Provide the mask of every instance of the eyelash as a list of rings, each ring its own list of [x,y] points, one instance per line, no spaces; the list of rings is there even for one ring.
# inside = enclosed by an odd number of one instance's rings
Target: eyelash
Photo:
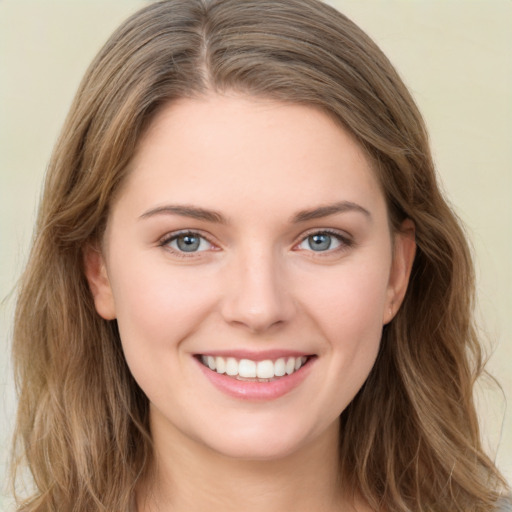
[[[299,242],[294,245],[294,248],[298,248],[302,244],[309,238],[316,235],[327,235],[336,239],[340,244],[340,246],[332,249],[329,248],[324,251],[318,251],[303,249],[317,257],[331,255],[348,249],[354,245],[354,241],[349,237],[335,230],[327,229],[317,230],[319,229],[305,233],[301,238]],[[174,232],[167,235],[160,240],[158,244],[161,247],[171,252],[176,256],[184,258],[197,257],[197,254],[205,251],[183,251],[170,247],[170,243],[182,236],[188,236],[201,239],[216,248],[214,243],[205,235],[198,231],[184,230],[185,231]]]
[[[324,251],[315,251],[312,249],[305,251],[312,253],[313,256],[317,257],[321,257],[335,254],[349,249],[354,245],[354,241],[347,234],[343,234],[338,231],[330,229],[323,229],[319,230],[318,229],[305,233],[301,238],[298,244],[294,245],[297,247],[305,242],[309,238],[316,235],[327,235],[336,239],[340,244],[340,246],[332,249],[328,249]]]
[[[159,241],[158,245],[163,248],[171,252],[177,257],[186,258],[196,257],[198,253],[204,252],[206,251],[191,251],[189,252],[178,250],[174,248],[170,247],[171,242],[183,236],[188,236],[201,239],[205,241],[212,246],[216,247],[214,243],[205,235],[198,231],[184,230],[185,231],[174,232],[169,234],[165,236]]]

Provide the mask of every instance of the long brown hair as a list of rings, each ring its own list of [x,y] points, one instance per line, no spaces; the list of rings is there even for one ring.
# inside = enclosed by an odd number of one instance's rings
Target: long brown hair
[[[385,192],[391,223],[396,230],[405,218],[414,220],[418,248],[408,292],[397,316],[384,330],[379,356],[368,380],[341,417],[340,469],[346,480],[377,511],[489,511],[506,485],[495,467],[482,450],[472,394],[474,382],[484,368],[472,318],[474,286],[473,267],[463,230],[439,191],[424,124],[415,103],[387,58],[359,28],[331,7],[314,0],[170,0],[149,5],[127,20],[110,38],[91,65],[77,93],[50,163],[29,262],[21,282],[14,329],[14,360],[19,396],[16,438],[23,459],[13,470],[27,464],[35,485],[34,493],[18,505],[24,511],[127,511],[138,478],[146,472],[152,459],[147,399],[132,378],[123,357],[115,321],[107,322],[97,315],[83,270],[83,248],[101,238],[112,198],[125,176],[138,141],[160,107],[178,98],[232,90],[253,96],[316,106],[338,120],[364,147]]]

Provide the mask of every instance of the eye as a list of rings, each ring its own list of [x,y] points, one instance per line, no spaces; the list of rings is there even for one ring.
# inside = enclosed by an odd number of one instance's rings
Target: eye
[[[341,235],[336,233],[322,231],[313,233],[304,238],[297,247],[302,250],[310,250],[316,252],[324,252],[334,250],[344,246],[350,246],[350,241]]]
[[[206,251],[212,248],[212,244],[205,238],[198,233],[194,232],[183,232],[175,234],[162,241],[161,245],[166,246],[177,252],[184,253],[190,253]]]

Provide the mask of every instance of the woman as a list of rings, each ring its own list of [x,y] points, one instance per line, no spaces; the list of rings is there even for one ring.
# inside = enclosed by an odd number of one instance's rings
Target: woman
[[[406,88],[377,46],[344,16],[315,0],[205,2],[185,0],[156,3],[138,12],[116,31],[92,64],[78,92],[50,166],[32,254],[21,286],[14,336],[14,351],[20,392],[18,434],[37,489],[19,510],[288,510],[494,510],[507,485],[481,448],[471,386],[483,367],[472,318],[473,270],[463,232],[438,189],[423,121]]]

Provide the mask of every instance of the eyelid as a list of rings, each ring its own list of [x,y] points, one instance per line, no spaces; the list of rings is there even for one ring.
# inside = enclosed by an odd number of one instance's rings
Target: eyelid
[[[161,247],[179,257],[193,257],[212,250],[214,251],[219,250],[218,245],[212,241],[212,237],[200,230],[196,229],[182,229],[180,230],[174,231],[167,233],[159,239],[157,243],[159,247]],[[188,253],[185,251],[180,251],[173,248],[168,245],[174,240],[183,235],[192,235],[203,239],[210,245],[209,249],[201,251],[192,251]]]
[[[212,236],[198,229],[182,229],[167,233],[158,240],[157,245],[180,257],[193,257],[211,250],[214,251],[220,250],[219,245],[212,240]],[[314,253],[319,256],[330,254],[347,249],[355,244],[353,237],[344,231],[331,228],[314,228],[302,233],[297,241],[293,246],[293,250],[303,250],[297,247],[309,237],[316,234],[326,234],[335,238],[342,244],[339,247],[322,251],[305,250],[303,251]],[[189,253],[177,250],[168,245],[181,235],[194,235],[206,240],[211,247],[207,250],[201,251],[192,251]]]
[[[315,228],[301,234],[299,240],[294,245],[294,249],[313,253],[319,256],[330,254],[348,249],[354,245],[353,237],[347,233],[343,231],[330,228]],[[303,249],[299,249],[298,246],[304,242],[307,238],[317,234],[325,234],[334,237],[339,241],[341,245],[333,249],[329,249],[325,251],[316,251]]]

